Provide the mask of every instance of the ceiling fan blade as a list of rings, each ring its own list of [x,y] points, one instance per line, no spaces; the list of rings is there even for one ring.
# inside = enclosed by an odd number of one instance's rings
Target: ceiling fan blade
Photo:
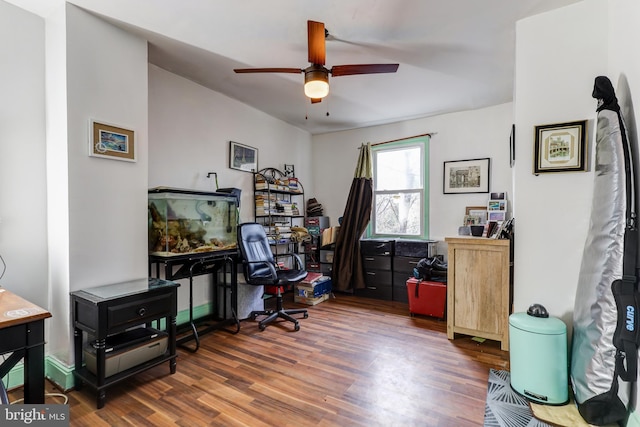
[[[322,98],[310,98],[311,102],[311,104],[320,103],[322,100]]]
[[[243,68],[241,69],[234,69],[234,72],[239,73],[294,73],[299,74],[305,70],[298,68]]]
[[[313,64],[324,65],[326,57],[325,42],[325,28],[323,23],[314,21],[308,21],[308,61]]]
[[[332,67],[331,72],[332,76],[336,77],[341,76],[361,74],[390,73],[395,73],[400,65],[398,64],[356,64],[352,65],[340,65]]]

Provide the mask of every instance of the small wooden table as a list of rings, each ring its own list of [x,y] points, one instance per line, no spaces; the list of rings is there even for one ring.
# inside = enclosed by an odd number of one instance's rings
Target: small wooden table
[[[12,353],[0,366],[0,377],[4,377],[15,366],[17,362],[24,358],[24,402],[30,404],[44,404],[45,379],[44,364],[44,319],[51,317],[51,313],[3,288],[0,288],[0,354]]]

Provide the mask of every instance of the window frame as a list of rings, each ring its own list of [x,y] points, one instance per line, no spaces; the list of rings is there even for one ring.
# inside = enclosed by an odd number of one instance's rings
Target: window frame
[[[429,135],[424,135],[372,146],[373,180],[372,209],[371,220],[367,228],[366,236],[370,238],[396,238],[419,239],[429,239],[429,180]],[[420,213],[421,233],[415,235],[380,233],[375,233],[376,217],[376,208],[375,204],[376,196],[382,194],[414,193],[419,191],[421,194],[422,202],[420,205]],[[422,154],[422,188],[418,190],[416,189],[408,189],[376,190],[375,180],[377,175],[377,153],[383,151],[388,151],[412,148],[413,147],[420,147]]]

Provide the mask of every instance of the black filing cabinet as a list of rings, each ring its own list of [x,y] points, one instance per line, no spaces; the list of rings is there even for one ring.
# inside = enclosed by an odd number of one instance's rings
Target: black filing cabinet
[[[408,303],[408,297],[406,285],[407,280],[413,276],[413,270],[421,259],[434,256],[436,240],[421,240],[399,239],[395,241],[393,265],[393,300],[401,302]]]
[[[360,247],[362,259],[365,282],[365,289],[356,289],[356,295],[364,297],[391,301],[393,297],[393,264],[394,240],[366,239],[360,240]]]

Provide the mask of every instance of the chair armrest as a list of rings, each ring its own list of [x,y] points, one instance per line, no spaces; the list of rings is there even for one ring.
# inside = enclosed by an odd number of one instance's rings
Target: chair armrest
[[[266,261],[248,261],[243,259],[242,261],[244,268],[245,276],[246,280],[250,280],[250,275],[248,269],[249,265],[252,265],[256,267],[262,267],[266,268],[270,271],[271,277],[275,280],[277,280],[277,274],[276,269],[274,264]]]

